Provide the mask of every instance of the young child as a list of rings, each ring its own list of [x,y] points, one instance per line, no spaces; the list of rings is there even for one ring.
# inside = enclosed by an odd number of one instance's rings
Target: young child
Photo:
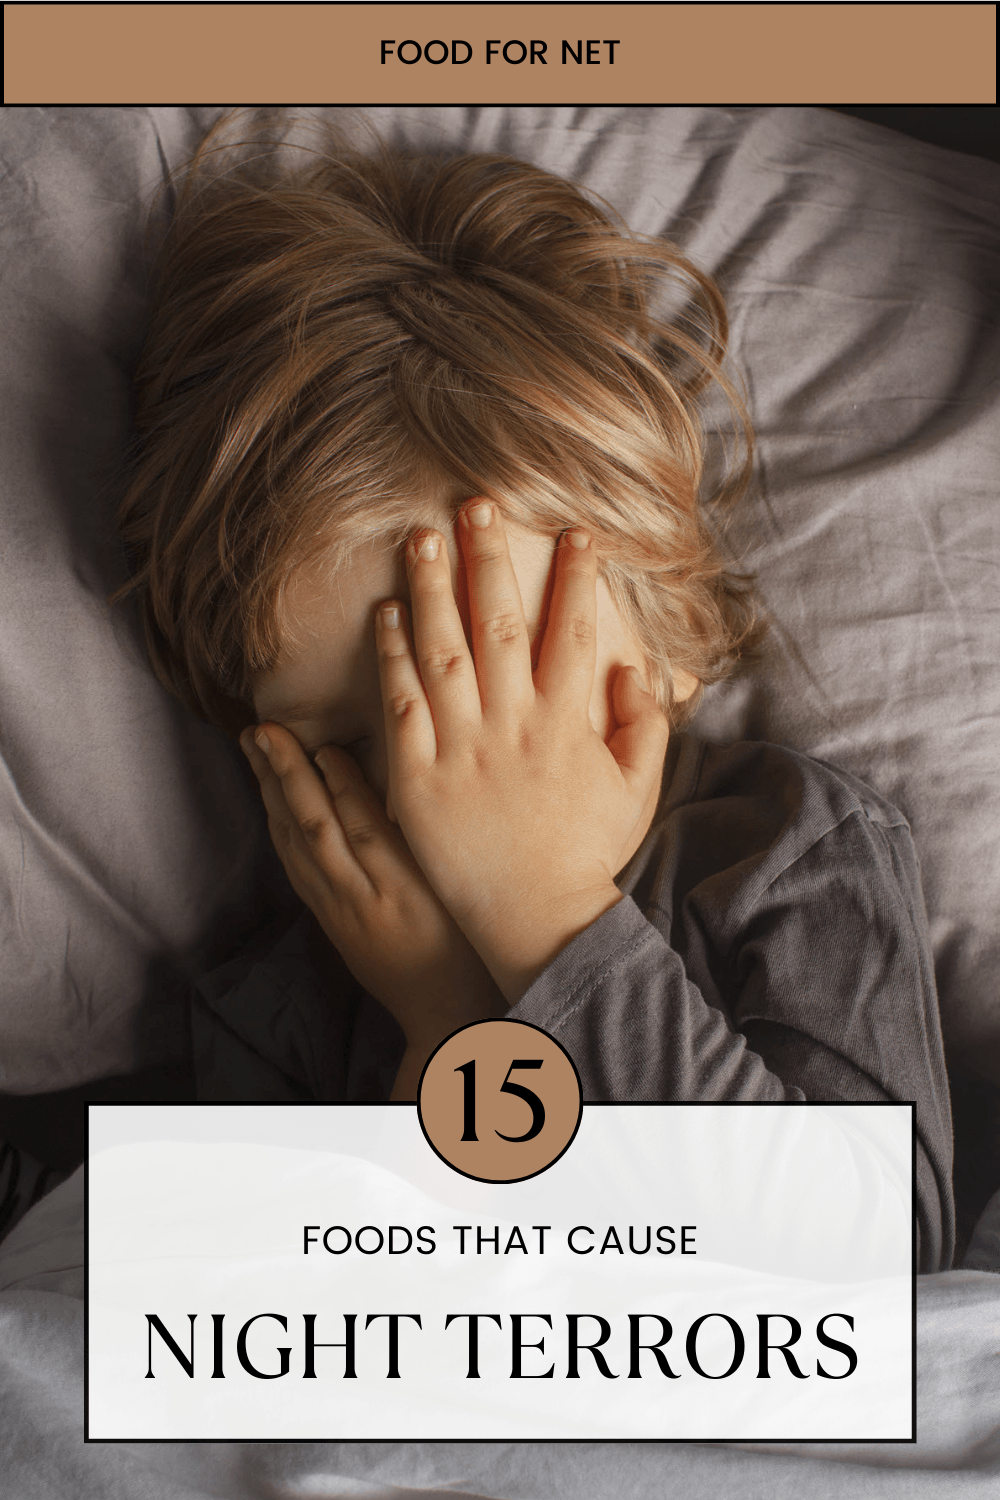
[[[237,735],[261,786],[275,848],[310,915],[268,951],[239,959],[203,983],[193,1019],[201,1091],[209,1097],[410,1098],[429,1051],[461,1023],[504,1013],[542,1025],[572,1053],[589,1099],[916,1100],[918,1228],[924,1269],[951,1261],[950,1115],[931,961],[915,854],[903,816],[857,781],[775,745],[710,746],[682,733],[705,684],[725,677],[761,638],[749,581],[728,570],[703,514],[702,392],[720,385],[751,448],[741,405],[721,371],[727,326],[719,292],[670,245],[640,241],[569,184],[506,157],[357,156],[333,143],[292,171],[266,150],[219,171],[210,146],[189,169],[164,249],[150,334],[138,376],[139,455],[122,515],[151,656],[162,681],[196,711]],[[738,494],[747,464],[721,496]]]

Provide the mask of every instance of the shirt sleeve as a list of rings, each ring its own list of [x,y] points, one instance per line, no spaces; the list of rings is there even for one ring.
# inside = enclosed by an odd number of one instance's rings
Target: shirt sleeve
[[[772,1072],[720,1010],[707,1003],[698,988],[688,979],[682,960],[629,896],[625,896],[558,954],[511,1011],[510,1018],[533,1022],[554,1036],[571,1053],[580,1075],[585,1100],[757,1100],[771,1102],[804,1099],[807,1095]]]
[[[577,1064],[585,1099],[745,1101],[913,1101],[917,1107],[916,1204],[922,1268],[949,1264],[953,1242],[950,1112],[926,924],[908,829],[882,827],[859,813],[843,820],[756,889],[739,888],[713,920],[709,902],[690,896],[686,903],[687,943],[707,981],[699,988],[678,949],[628,895],[575,938],[533,983],[510,1014],[543,1027],[562,1043]],[[709,978],[715,993],[706,999]]]
[[[388,1099],[404,1046],[401,1030],[386,1010],[360,987],[310,913],[306,911],[276,940],[201,977],[190,997],[191,1040],[197,1099],[214,1101],[331,1102],[380,1102]]]
[[[4,1238],[32,1206],[67,1177],[70,1173],[47,1166],[8,1142],[0,1141],[0,1241]]]

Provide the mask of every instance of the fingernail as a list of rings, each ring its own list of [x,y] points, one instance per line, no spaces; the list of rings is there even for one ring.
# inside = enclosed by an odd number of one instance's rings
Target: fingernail
[[[243,731],[239,737],[239,743],[243,752],[248,758],[251,756],[253,743],[253,736],[249,728]]]
[[[486,529],[492,521],[493,507],[491,503],[483,501],[470,506],[466,511],[466,515],[470,524],[477,529]]]
[[[400,613],[398,607],[392,605],[384,607],[380,611],[380,621],[384,628],[390,629],[394,629],[398,627],[400,622]]]
[[[410,545],[410,555],[413,560],[425,560],[432,561],[436,559],[438,555],[440,539],[437,535],[429,535],[416,539]]]
[[[565,534],[565,538],[566,544],[577,550],[584,550],[590,545],[590,538],[588,533],[580,530],[571,530]]]
[[[257,730],[254,735],[255,742],[265,755],[270,755],[271,743],[266,733],[262,730]]]

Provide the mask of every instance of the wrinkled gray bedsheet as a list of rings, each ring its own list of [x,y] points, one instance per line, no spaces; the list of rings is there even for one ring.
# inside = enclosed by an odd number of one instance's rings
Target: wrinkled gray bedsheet
[[[1000,677],[997,643],[999,169],[819,109],[379,108],[370,112],[385,136],[418,145],[508,150],[575,178],[608,198],[639,231],[670,234],[728,290],[735,361],[745,372],[761,447],[758,491],[734,519],[734,536],[759,574],[775,626],[763,674],[714,694],[699,716],[702,733],[770,738],[805,749],[871,781],[910,816],[922,859],[946,1028],[952,1043],[1000,1077],[998,784]],[[0,1090],[36,1093],[162,1061],[180,1052],[179,1004],[187,976],[217,959],[252,926],[265,845],[255,791],[232,748],[171,704],[146,669],[130,617],[104,602],[124,574],[112,522],[129,428],[129,374],[141,340],[146,296],[141,250],[144,207],[169,167],[184,159],[216,112],[208,109],[9,109],[0,118],[0,988]]]

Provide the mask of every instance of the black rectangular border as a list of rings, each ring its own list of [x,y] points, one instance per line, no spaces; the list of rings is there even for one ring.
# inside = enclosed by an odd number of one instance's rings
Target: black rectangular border
[[[85,1103],[84,1216],[84,1410],[83,1438],[84,1444],[163,1444],[368,1443],[494,1444],[515,1443],[520,1446],[571,1445],[599,1442],[603,1445],[691,1445],[691,1438],[493,1438],[377,1438],[323,1437],[294,1439],[230,1437],[194,1438],[92,1438],[89,1433],[89,1213],[90,1108],[182,1107],[186,1108],[251,1107],[258,1109],[307,1108],[417,1108],[412,1102],[365,1102],[255,1101],[121,1100]],[[911,1435],[907,1438],[769,1438],[723,1437],[697,1440],[698,1446],[740,1446],[764,1444],[768,1447],[796,1447],[813,1442],[828,1447],[843,1445],[914,1445],[917,1441],[917,1225],[915,1206],[917,1197],[916,1106],[914,1101],[878,1100],[803,1100],[789,1106],[795,1108],[835,1104],[839,1107],[904,1107],[910,1109],[911,1169],[911,1378]],[[585,1108],[643,1107],[648,1108],[746,1108],[775,1107],[774,1101],[705,1100],[619,1101],[585,1101]]]

